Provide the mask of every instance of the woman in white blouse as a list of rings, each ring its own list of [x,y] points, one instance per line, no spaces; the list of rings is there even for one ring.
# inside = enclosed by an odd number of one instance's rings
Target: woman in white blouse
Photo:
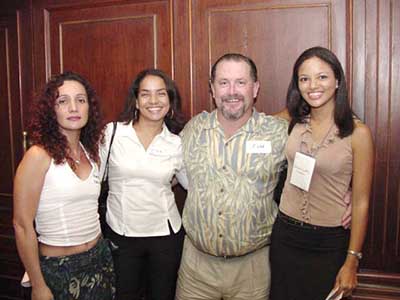
[[[119,248],[113,254],[117,280],[117,299],[139,299],[144,275],[146,279],[148,300],[174,299],[177,272],[179,267],[184,233],[171,185],[174,175],[186,189],[187,183],[181,152],[181,138],[177,135],[184,125],[179,119],[180,98],[174,82],[162,71],[155,69],[148,69],[139,73],[130,88],[125,107],[119,118],[110,154],[108,179],[110,188],[107,204],[106,220],[108,227],[107,237]],[[108,123],[105,133],[106,141],[101,151],[102,165],[104,169],[114,124]]]

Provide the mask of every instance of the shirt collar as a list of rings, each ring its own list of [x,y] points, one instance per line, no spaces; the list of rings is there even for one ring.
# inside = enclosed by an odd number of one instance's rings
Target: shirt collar
[[[312,136],[312,128],[310,122],[310,116],[307,116],[304,120],[304,122],[300,128],[300,135],[302,138],[304,142],[313,143]],[[333,143],[336,138],[337,138],[339,134],[339,130],[337,126],[333,124],[333,128],[330,128],[328,133],[327,131],[327,135],[321,143],[321,148],[327,147],[329,144]]]
[[[127,124],[123,123],[119,123],[118,126],[118,131],[119,135],[124,136],[130,136],[130,137],[134,134],[133,127],[133,121],[131,121]],[[166,139],[172,134],[169,130],[164,121],[162,131],[157,135],[164,139]]]

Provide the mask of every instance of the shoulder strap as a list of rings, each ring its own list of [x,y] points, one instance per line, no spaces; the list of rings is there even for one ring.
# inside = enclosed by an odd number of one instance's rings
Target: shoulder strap
[[[113,122],[113,130],[111,138],[108,152],[106,161],[105,170],[103,175],[102,182],[103,182],[108,179],[109,161],[110,154],[111,152],[111,148],[114,138],[117,126],[117,122]]]

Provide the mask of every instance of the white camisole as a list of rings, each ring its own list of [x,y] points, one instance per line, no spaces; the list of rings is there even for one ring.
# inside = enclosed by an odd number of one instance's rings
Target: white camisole
[[[35,219],[39,242],[49,245],[58,246],[73,246],[82,244],[90,241],[96,238],[101,232],[98,211],[98,198],[100,191],[100,183],[98,167],[86,154],[91,164],[92,169],[87,179],[82,180],[72,170],[68,163],[56,165],[52,158],[48,172],[46,174],[42,191],[40,197],[37,213]]]

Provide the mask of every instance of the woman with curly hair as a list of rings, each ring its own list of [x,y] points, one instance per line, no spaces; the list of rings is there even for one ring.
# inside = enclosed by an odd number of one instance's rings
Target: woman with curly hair
[[[74,72],[66,72],[51,78],[45,87],[43,94],[33,106],[33,113],[30,128],[33,145],[26,153],[17,170],[14,183],[14,214],[13,219],[18,252],[30,278],[32,286],[32,300],[94,299],[99,300],[112,299],[115,291],[112,258],[108,243],[102,238],[97,208],[100,189],[99,170],[99,143],[102,138],[102,126],[96,93],[85,79]]]
[[[181,150],[181,139],[177,134],[183,126],[180,117],[180,98],[174,82],[162,71],[155,69],[148,69],[139,73],[131,85],[124,109],[119,118],[109,158],[108,178],[111,191],[108,196],[106,220],[109,227],[105,234],[119,249],[113,253],[116,273],[117,291],[116,299],[124,300],[141,299],[141,288],[142,278],[146,278],[148,299],[157,300],[174,300],[175,288],[183,243],[184,230],[171,187],[172,180],[175,175],[183,186],[187,186]],[[100,149],[102,161],[106,160],[114,125],[110,122],[105,131],[105,146]]]

